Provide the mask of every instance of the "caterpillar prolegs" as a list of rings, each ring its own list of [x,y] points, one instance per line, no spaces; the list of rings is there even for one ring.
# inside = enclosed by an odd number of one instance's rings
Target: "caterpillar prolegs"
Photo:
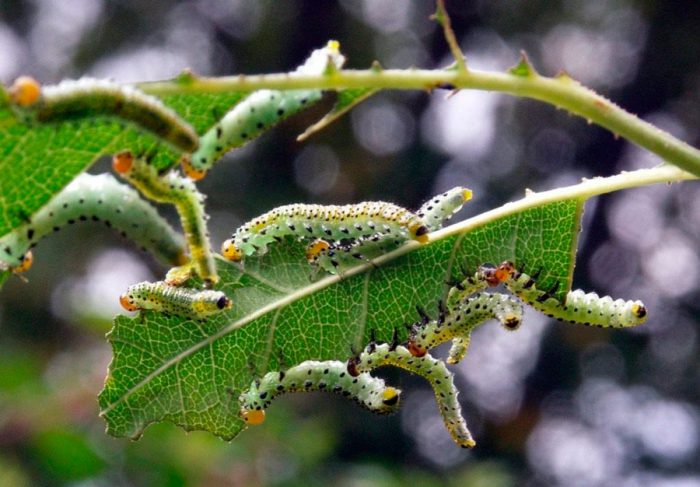
[[[365,408],[375,413],[382,414],[392,413],[398,409],[401,391],[385,384],[382,379],[372,377],[370,374],[360,374],[353,376],[348,373],[346,363],[338,361],[306,361],[284,371],[269,372],[261,380],[253,382],[248,390],[239,395],[240,416],[250,425],[261,424],[265,418],[265,411],[276,397],[291,392],[327,391],[339,394],[352,399]]]
[[[184,243],[182,238],[157,212],[152,206],[139,197],[138,193],[128,186],[120,183],[109,174],[98,175],[82,174],[75,179],[26,222],[12,232],[0,238],[0,262],[9,267],[23,269],[30,265],[31,259],[27,259],[28,251],[47,235],[57,231],[64,226],[88,221],[100,222],[120,232],[123,236],[132,240],[143,249],[152,253],[160,260],[171,265],[181,265],[186,261]]]
[[[189,156],[183,157],[182,163],[185,174],[195,180],[201,179],[217,160],[229,150],[240,147],[277,123],[311,105],[322,98],[322,90],[314,89],[281,91],[273,90],[263,90],[255,91],[229,111],[222,119],[201,137],[199,149]],[[340,69],[346,59],[339,51],[339,42],[330,40],[325,47],[314,51],[304,64],[296,69],[295,73],[306,74],[322,74],[331,69]]]

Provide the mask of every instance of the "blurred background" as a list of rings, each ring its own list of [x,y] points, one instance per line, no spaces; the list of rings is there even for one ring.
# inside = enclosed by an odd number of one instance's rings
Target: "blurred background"
[[[167,423],[150,427],[139,442],[106,437],[96,401],[111,356],[104,336],[119,309],[117,297],[130,283],[161,278],[165,269],[102,226],[78,226],[41,241],[27,283],[12,278],[0,293],[0,486],[45,485],[106,486],[301,485],[373,486],[416,485],[485,486],[700,486],[700,363],[698,345],[700,302],[700,184],[688,183],[635,189],[598,198],[588,202],[573,285],[617,297],[643,299],[650,311],[649,321],[638,329],[613,331],[559,324],[531,312],[518,332],[505,334],[495,323],[477,329],[467,359],[455,369],[465,415],[479,445],[469,453],[455,447],[444,429],[428,385],[401,373],[391,377],[408,392],[400,415],[379,419],[336,397],[317,394],[283,398],[274,405],[265,426],[246,431],[229,444],[203,432],[187,433]],[[449,97],[441,92],[387,92],[368,100],[339,122],[301,145],[294,138],[332,106],[332,95],[319,106],[289,120],[216,166],[199,187],[207,196],[213,242],[219,243],[240,223],[275,206],[291,202],[344,203],[383,198],[414,209],[429,196],[460,183],[473,189],[475,196],[459,217],[467,217],[521,197],[525,189],[545,190],[591,177],[656,165],[661,161],[606,131],[544,104],[470,90]],[[352,68],[366,68],[376,58],[387,68],[442,67],[451,62],[439,27],[427,19],[434,7],[430,0],[344,0],[339,2],[234,0],[149,1],[122,0],[0,1],[0,81],[8,83],[21,74],[31,74],[46,83],[87,75],[129,82],[173,77],[186,66],[203,75],[290,71],[330,38],[339,40]],[[550,76],[562,70],[628,109],[696,146],[700,143],[700,3],[658,1],[518,0],[507,2],[446,1],[458,37],[472,68],[503,70],[516,63],[519,50],[525,49],[539,71]],[[109,171],[108,161],[100,161],[90,172]]]

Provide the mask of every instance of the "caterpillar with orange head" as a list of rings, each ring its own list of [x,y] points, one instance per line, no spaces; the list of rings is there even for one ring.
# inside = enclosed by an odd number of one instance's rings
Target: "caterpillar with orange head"
[[[44,237],[57,231],[67,225],[85,222],[101,222],[107,226],[116,230],[165,263],[172,265],[180,265],[186,262],[184,240],[149,203],[140,198],[137,192],[128,186],[120,183],[110,175],[99,175],[81,174],[36,213],[16,229],[0,238],[0,263],[20,273],[31,266],[31,249]]]
[[[185,236],[188,245],[194,271],[204,280],[206,285],[216,284],[219,279],[210,245],[206,222],[208,218],[204,209],[204,197],[197,189],[192,181],[179,175],[174,171],[169,172],[163,176],[159,175],[155,167],[151,166],[146,158],[138,158],[128,151],[123,151],[113,156],[113,169],[134,186],[145,196],[155,201],[173,204],[176,208],[179,215]]]
[[[211,290],[198,290],[171,286],[164,282],[143,282],[130,286],[125,293],[120,296],[120,303],[126,311],[150,310],[197,319],[203,319],[231,308],[233,303],[223,292]]]
[[[387,414],[395,412],[399,406],[401,390],[386,385],[382,379],[372,377],[370,374],[358,374],[354,376],[348,373],[346,363],[338,361],[306,361],[284,371],[269,372],[262,379],[254,381],[249,388],[239,396],[239,415],[249,425],[259,425],[265,420],[265,411],[274,399],[283,394],[294,392],[329,391],[352,399],[365,408],[377,414]]]
[[[332,240],[354,239],[379,235],[389,238],[411,239],[423,243],[427,241],[428,228],[417,215],[397,205],[387,202],[376,201],[345,205],[292,204],[279,207],[257,217],[238,228],[231,238],[225,241],[222,246],[222,255],[229,260],[237,261],[254,254],[260,255],[265,253],[269,244],[283,237],[290,236],[301,238],[320,238]]]
[[[311,242],[306,248],[306,258],[310,265],[322,269],[331,274],[341,273],[363,261],[367,261],[394,250],[406,241],[403,234],[388,234],[377,233],[373,235],[356,237],[336,241],[329,241],[323,238],[319,238]],[[416,216],[422,220],[426,228],[430,231],[436,231],[471,198],[472,194],[469,189],[462,187],[456,187],[430,199],[416,212]]]
[[[41,87],[37,81],[30,77],[23,76],[18,78],[9,89],[10,99],[20,115],[38,123],[56,123],[101,116],[114,117],[151,132],[181,152],[193,152],[199,145],[199,138],[191,126],[158,99],[148,95],[135,88],[118,84],[112,81],[89,78],[63,81],[57,85]]]
[[[647,310],[644,304],[638,300],[630,300],[614,299],[609,296],[601,297],[594,292],[586,293],[580,289],[568,292],[563,302],[553,297],[556,288],[545,290],[538,289],[536,283],[537,276],[530,276],[516,269],[514,264],[508,260],[498,266],[492,273],[497,282],[502,282],[509,291],[537,310],[560,321],[565,321],[593,326],[619,328],[636,326],[642,324],[647,318]]]

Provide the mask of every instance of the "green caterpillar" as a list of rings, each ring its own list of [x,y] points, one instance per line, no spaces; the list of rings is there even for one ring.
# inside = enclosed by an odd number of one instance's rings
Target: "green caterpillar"
[[[464,448],[471,448],[475,446],[475,442],[472,437],[461,414],[461,407],[457,398],[458,392],[454,384],[453,374],[448,370],[443,362],[434,358],[427,353],[420,357],[413,356],[406,347],[396,344],[378,344],[371,342],[359,356],[351,358],[347,364],[347,369],[351,376],[369,372],[379,367],[388,366],[395,366],[421,376],[428,380],[432,387],[445,425],[456,444]]]
[[[637,326],[647,320],[647,309],[641,301],[624,300],[620,299],[614,300],[610,296],[600,297],[595,293],[586,293],[581,290],[570,291],[566,296],[563,303],[553,297],[556,288],[545,291],[536,288],[536,278],[517,270],[512,262],[506,261],[497,267],[493,274],[496,280],[505,284],[506,288],[519,298],[539,311],[560,321],[566,321],[594,326],[619,328]]]
[[[63,81],[55,86],[40,87],[37,81],[29,77],[24,76],[17,79],[10,89],[10,97],[21,113],[40,123],[62,122],[98,116],[112,116],[132,123],[153,133],[180,151],[191,152],[199,146],[199,138],[190,125],[180,118],[174,111],[167,107],[157,98],[147,95],[132,87],[125,86],[106,80],[87,78]]]
[[[322,269],[331,274],[341,273],[361,261],[367,261],[394,250],[404,243],[403,235],[385,234],[378,233],[370,236],[362,236],[351,239],[345,239],[338,241],[331,241],[321,238],[314,240],[306,247],[306,258],[310,265]],[[472,193],[468,188],[456,187],[432,198],[415,213],[424,223],[428,230],[433,231],[440,229],[445,221],[449,219],[455,212],[459,211],[465,202],[471,199]]]
[[[265,411],[276,397],[291,392],[326,391],[341,394],[354,400],[359,404],[374,413],[385,414],[394,412],[398,409],[401,391],[386,385],[382,379],[375,378],[368,374],[359,374],[353,377],[346,371],[346,363],[338,361],[305,361],[283,372],[269,372],[260,380],[252,383],[249,389],[239,396],[240,416],[250,425],[259,425],[265,420]]]
[[[226,240],[222,245],[222,254],[230,261],[240,261],[245,256],[265,253],[269,244],[282,237],[291,236],[302,238],[320,238],[334,240],[351,239],[379,234],[405,239],[413,239],[423,243],[427,241],[428,228],[417,215],[399,206],[390,203],[377,201],[339,206],[335,205],[294,204],[279,207],[255,218],[237,229],[230,239]]]
[[[130,286],[125,293],[120,296],[120,303],[127,311],[150,310],[198,319],[203,319],[232,307],[232,302],[222,291],[206,290],[197,290],[172,286],[161,281],[157,282],[143,282]]]
[[[502,294],[479,293],[464,299],[452,307],[441,307],[438,319],[432,321],[422,310],[423,321],[415,324],[411,327],[408,348],[413,356],[420,357],[424,355],[431,349],[452,339],[452,346],[448,355],[447,364],[455,364],[462,360],[466,354],[469,344],[471,331],[478,325],[493,318],[497,319],[507,330],[516,330],[522,322],[523,311],[522,306],[517,300]]]
[[[184,173],[194,180],[201,179],[217,160],[228,151],[243,145],[288,116],[292,115],[320,100],[323,91],[316,89],[282,91],[272,90],[255,91],[229,111],[222,119],[201,137],[199,149],[190,156],[183,157],[182,162]],[[326,47],[314,51],[304,64],[296,69],[295,73],[312,75],[325,73],[329,69],[340,69],[345,59],[339,51],[339,42],[330,40]]]
[[[0,238],[0,265],[14,268],[22,263],[30,248],[34,247],[43,237],[58,230],[65,225],[89,221],[100,222],[119,231],[123,236],[132,240],[143,249],[152,253],[160,260],[171,265],[180,265],[186,262],[184,243],[182,238],[157,212],[152,206],[139,197],[138,193],[131,188],[118,182],[110,175],[99,175],[81,174],[26,222],[12,232]]]
[[[175,172],[171,172],[161,177],[154,167],[150,165],[146,159],[135,158],[131,152],[125,151],[113,156],[113,169],[126,179],[144,195],[155,201],[174,204],[177,209],[188,245],[194,269],[207,285],[216,284],[219,279],[210,245],[206,222],[208,218],[204,209],[204,197],[196,188],[195,184],[191,180],[182,177]]]
[[[416,213],[425,223],[431,231],[439,230],[453,215],[461,209],[464,204],[472,198],[472,192],[467,188],[458,186],[443,193],[435,196],[423,204]]]

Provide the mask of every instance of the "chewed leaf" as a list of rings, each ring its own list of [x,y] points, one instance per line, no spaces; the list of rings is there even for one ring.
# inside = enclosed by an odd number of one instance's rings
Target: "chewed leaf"
[[[349,89],[338,92],[336,103],[330,112],[317,122],[307,128],[304,133],[300,134],[297,138],[298,141],[304,141],[310,136],[322,130],[360,103],[367,99],[379,91],[378,89],[372,89],[362,88],[360,89]]]
[[[538,279],[547,287],[557,282],[565,293],[570,287],[582,204],[581,200],[566,200],[525,210],[464,232],[461,228],[469,228],[469,220],[442,230],[424,246],[412,242],[370,264],[363,264],[342,276],[322,276],[317,280],[310,279],[311,269],[304,257],[304,245],[289,238],[272,246],[263,257],[246,259],[244,266],[219,260],[220,288],[233,302],[233,308],[204,322],[145,311],[138,318],[118,317],[109,337],[115,355],[99,401],[110,434],[137,438],[150,423],[169,420],[188,430],[203,429],[230,440],[246,426],[238,416],[238,395],[259,375],[308,360],[348,359],[351,345],[359,350],[368,340],[372,329],[380,340],[389,340],[394,328],[417,319],[416,305],[436,316],[438,300],[445,297],[451,276],[460,278],[481,263],[513,260],[529,270],[543,269]],[[400,328],[402,341],[407,333]]]

